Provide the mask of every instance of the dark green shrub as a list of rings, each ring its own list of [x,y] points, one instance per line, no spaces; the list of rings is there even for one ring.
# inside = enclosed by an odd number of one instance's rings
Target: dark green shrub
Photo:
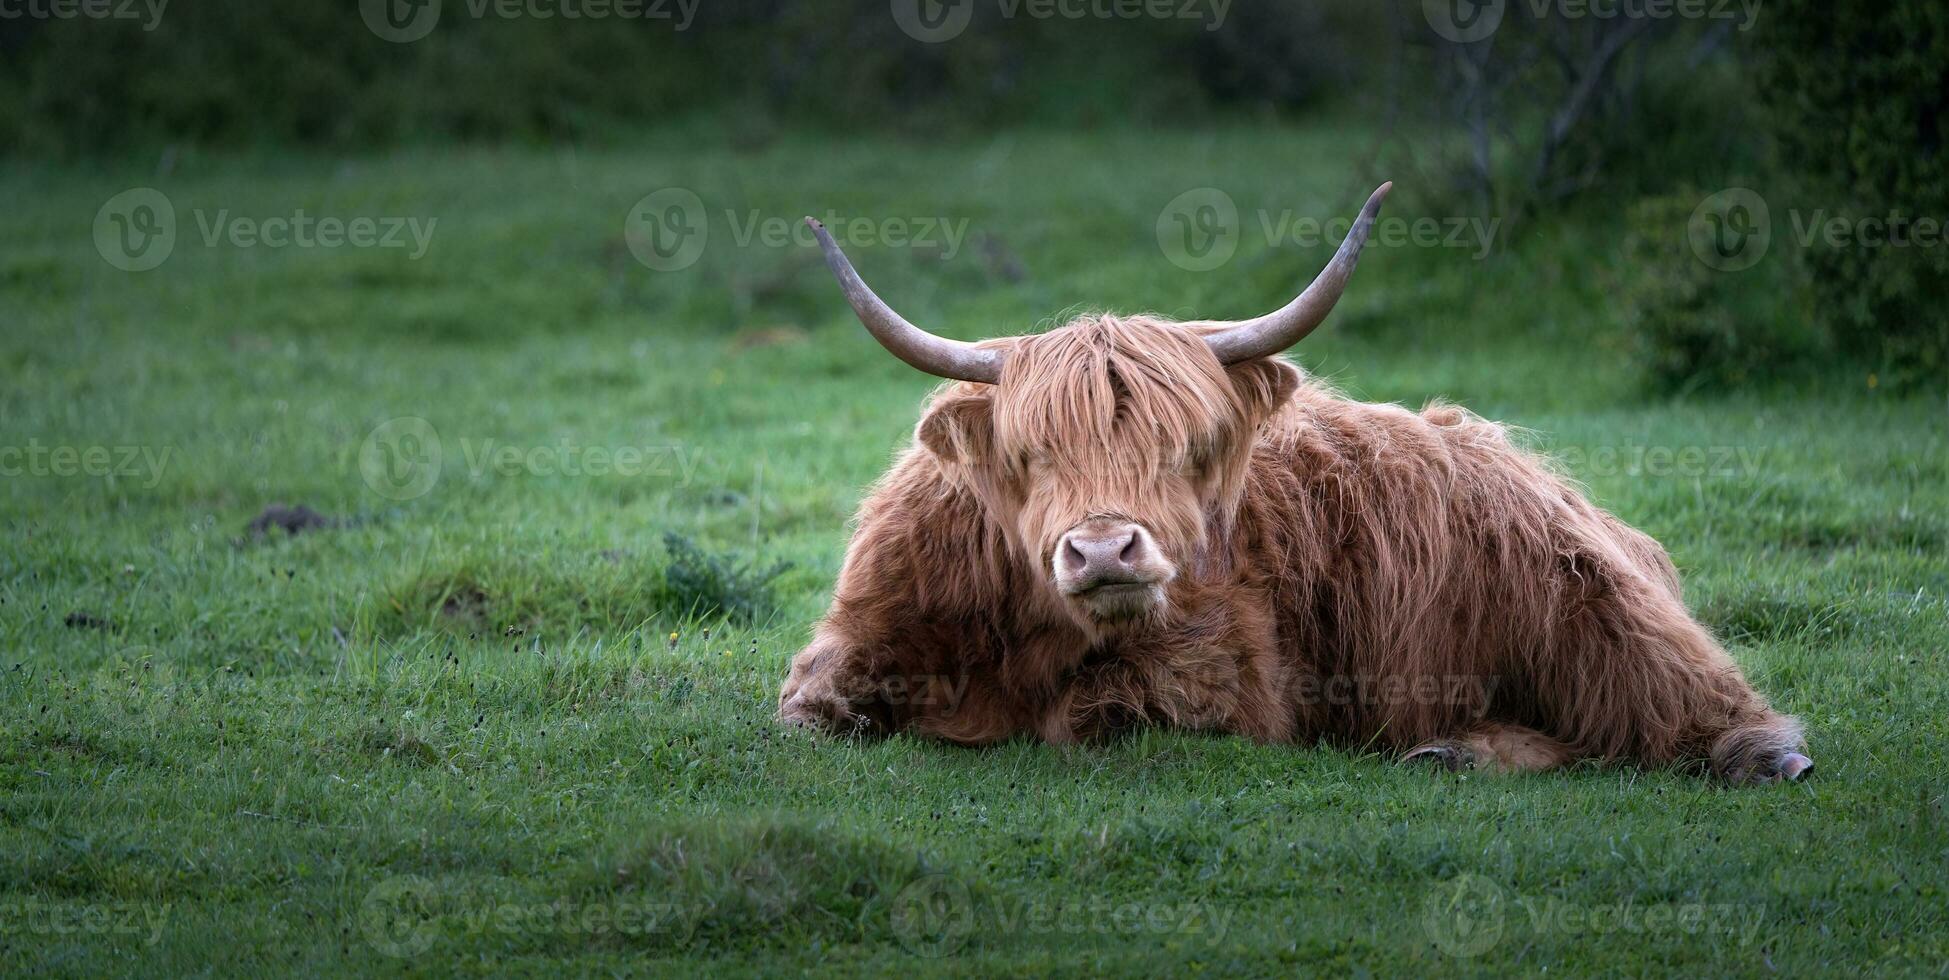
[[[1762,25],[1764,84],[1783,158],[1801,177],[1796,193],[1805,225],[1816,211],[1851,224],[1866,219],[1889,221],[1889,237],[1916,230],[1916,221],[1949,221],[1949,54],[1949,8],[1937,0],[1786,0],[1768,6]],[[1804,250],[1818,315],[1844,353],[1866,362],[1889,382],[1940,385],[1949,372],[1949,317],[1942,300],[1949,292],[1949,244],[1938,231],[1933,245],[1892,245],[1851,235],[1839,246],[1816,237]]]
[[[1649,385],[1660,390],[1725,389],[1765,381],[1808,365],[1821,345],[1817,332],[1804,312],[1802,274],[1791,249],[1775,247],[1747,269],[1716,267],[1701,256],[1693,237],[1699,226],[1696,216],[1709,195],[1683,190],[1643,200],[1631,207],[1619,263],[1611,273],[1632,348]]]
[[[740,622],[760,620],[776,608],[773,581],[792,567],[790,562],[782,560],[765,567],[734,555],[707,551],[682,534],[666,531],[664,542],[667,558],[659,606],[670,615],[683,618],[710,618],[721,616]]]

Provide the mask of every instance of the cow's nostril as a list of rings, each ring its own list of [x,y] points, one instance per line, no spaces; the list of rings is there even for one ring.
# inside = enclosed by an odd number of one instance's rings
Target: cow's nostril
[[[1127,565],[1135,559],[1138,549],[1138,536],[1132,532],[1120,552],[1118,558]]]
[[[1064,563],[1073,570],[1080,570],[1086,567],[1088,563],[1087,558],[1077,546],[1073,539],[1065,539],[1063,550]]]

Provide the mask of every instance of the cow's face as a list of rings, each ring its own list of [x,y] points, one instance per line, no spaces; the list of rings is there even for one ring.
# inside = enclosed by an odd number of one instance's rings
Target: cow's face
[[[1078,623],[1099,631],[1141,621],[1168,608],[1171,582],[1237,509],[1258,426],[1293,393],[1299,377],[1292,365],[1262,357],[1225,368],[1193,328],[1148,318],[1086,317],[1047,334],[1018,338],[1008,347],[1007,366],[997,385],[956,384],[938,396],[918,429],[924,446],[965,478],[1023,558],[1031,562]]]
[[[892,354],[921,371],[962,382],[938,394],[918,431],[921,442],[969,485],[1020,553],[1035,564],[1078,622],[1099,631],[1154,616],[1167,606],[1171,581],[1209,544],[1212,527],[1228,528],[1241,497],[1258,425],[1290,397],[1298,383],[1297,370],[1271,357],[1300,341],[1325,320],[1346,287],[1391,184],[1383,184],[1370,197],[1327,267],[1292,302],[1246,321],[1179,324],[1148,318],[1085,317],[1046,334],[975,345],[929,333],[899,315],[868,287],[822,224],[806,219],[859,322]]]

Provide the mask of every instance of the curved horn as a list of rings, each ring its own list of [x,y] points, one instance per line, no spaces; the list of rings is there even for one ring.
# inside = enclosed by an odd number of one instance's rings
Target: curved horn
[[[1373,192],[1330,263],[1303,292],[1282,309],[1256,318],[1236,322],[1220,332],[1207,335],[1205,339],[1220,362],[1227,365],[1276,354],[1292,346],[1309,334],[1327,317],[1339,299],[1359,259],[1383,200],[1393,186],[1391,181],[1383,184]]]
[[[828,266],[839,282],[849,303],[864,326],[887,350],[912,367],[941,378],[993,384],[999,382],[1004,355],[1000,351],[980,348],[968,343],[937,336],[918,328],[887,306],[861,279],[821,222],[809,216],[804,219],[812,229],[822,249]]]

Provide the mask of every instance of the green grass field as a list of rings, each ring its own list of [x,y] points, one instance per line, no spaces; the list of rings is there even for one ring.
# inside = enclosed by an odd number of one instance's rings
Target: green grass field
[[[964,145],[794,138],[739,150],[672,134],[630,151],[413,151],[355,159],[227,156],[0,170],[0,466],[0,974],[528,973],[1480,973],[1939,974],[1949,967],[1949,833],[1944,820],[1949,611],[1949,417],[1940,392],[1896,396],[1843,372],[1812,385],[1672,401],[1644,395],[1612,300],[1619,232],[1603,208],[1525,229],[1487,261],[1467,248],[1375,247],[1337,315],[1296,357],[1358,397],[1416,404],[1439,395],[1524,428],[1613,511],[1663,540],[1687,575],[1689,599],[1776,705],[1805,719],[1819,773],[1806,783],[1734,791],[1680,773],[1594,767],[1515,778],[1438,775],[1370,755],[1153,732],[1105,747],[958,749],[901,738],[856,744],[781,730],[771,720],[778,681],[826,600],[861,492],[908,436],[930,382],[886,356],[852,321],[812,247],[766,244],[759,222],[811,213],[964,220],[961,242],[852,248],[863,273],[909,316],[963,338],[1029,330],[1086,306],[1229,317],[1270,309],[1316,270],[1329,248],[1268,247],[1258,215],[1348,216],[1370,189],[1347,163],[1345,131],[1068,135],[1024,132]],[[1206,273],[1168,263],[1154,231],[1165,202],[1206,184],[1223,188],[1244,214],[1237,257]],[[435,219],[427,248],[239,246],[225,228],[304,214]],[[167,194],[178,235],[160,268],[126,273],[100,255],[90,225],[111,195],[145,185]],[[677,185],[705,202],[709,240],[693,266],[660,273],[634,259],[624,220],[644,195]],[[710,559],[670,560],[666,531],[757,568],[790,561],[750,623],[691,618]],[[273,502],[313,507],[336,523],[294,535],[245,528]],[[1390,213],[1416,215],[1406,183]]]

